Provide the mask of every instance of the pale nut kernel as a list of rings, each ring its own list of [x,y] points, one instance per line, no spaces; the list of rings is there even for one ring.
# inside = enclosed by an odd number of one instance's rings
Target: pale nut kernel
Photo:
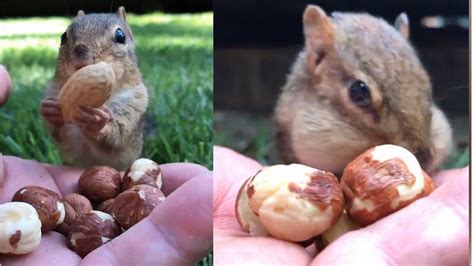
[[[27,203],[21,202],[11,202],[0,205],[0,253],[25,254],[32,252],[39,247],[41,240],[41,222],[38,216],[38,214],[34,207]]]
[[[147,185],[137,185],[132,188],[123,192],[116,197],[112,209],[113,215],[125,231],[149,215],[156,206],[165,200],[165,196],[158,188]]]
[[[82,106],[88,106],[96,108],[100,107],[108,100],[112,93],[113,86],[115,85],[115,75],[111,66],[103,61],[98,63],[86,66],[78,70],[69,78],[61,89],[58,97],[58,101],[63,115],[64,121],[68,122],[72,121],[77,107]]]
[[[65,216],[65,212],[64,205],[57,193],[48,189],[36,186],[25,186],[19,190],[15,193],[12,199],[13,202],[23,202],[27,203],[31,205],[35,208],[37,212],[42,225],[41,229],[43,233],[50,231],[55,229],[57,225],[61,224],[64,220]]]
[[[259,220],[257,215],[254,213],[250,207],[249,199],[247,191],[249,182],[252,177],[250,177],[244,183],[239,190],[235,204],[235,213],[239,224],[244,231],[249,232],[253,236],[268,236],[268,232],[265,231]]]
[[[341,181],[341,185],[348,205],[347,207],[348,213],[352,220],[362,226],[368,225],[406,206],[416,200],[431,193],[434,189],[434,184],[426,173],[425,174],[416,158],[411,152],[404,148],[396,145],[387,144],[374,147],[368,150],[349,163],[345,169]]]
[[[86,169],[80,177],[78,183],[78,187],[81,194],[85,196],[90,200],[97,203],[104,201],[111,198],[114,198],[120,193],[121,179],[119,172],[113,168],[106,166],[95,166],[90,168]]]
[[[130,168],[127,169],[124,175],[122,183],[122,190],[124,191],[131,188],[136,185],[144,184],[156,187],[161,190],[162,184],[162,175],[161,170],[158,164],[151,160],[145,158],[141,158],[134,161]]]
[[[64,222],[58,225],[55,231],[57,231],[66,236],[67,236],[71,230],[72,226],[75,221],[77,217],[83,214],[88,213],[93,209],[91,204],[89,200],[85,197],[79,194],[75,193],[70,193],[63,198],[63,201],[65,209],[65,215]]]
[[[109,199],[101,203],[97,206],[96,210],[104,212],[109,214],[112,215],[113,204],[115,200],[115,198],[111,198],[113,199]]]
[[[321,235],[324,245],[326,246],[333,242],[341,236],[351,231],[357,230],[357,229],[361,228],[360,226],[355,223],[349,218],[347,213],[344,209],[343,213],[336,223],[336,224],[331,227],[327,230]]]
[[[68,238],[70,247],[80,256],[84,257],[97,248],[110,241],[121,233],[120,227],[112,216],[103,212],[93,210],[93,211],[82,215],[77,218],[73,225]]]
[[[320,234],[334,224],[342,214],[344,202],[343,195],[336,177],[331,173],[299,164],[277,165],[264,168],[249,180],[247,190],[250,208],[257,216],[264,229],[273,237],[296,242],[304,241]]]

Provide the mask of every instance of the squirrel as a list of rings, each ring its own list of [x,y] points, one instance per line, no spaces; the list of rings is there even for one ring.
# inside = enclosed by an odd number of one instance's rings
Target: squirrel
[[[126,13],[124,7],[119,7],[115,14],[85,14],[81,9],[67,29],[62,35],[54,77],[40,104],[40,112],[65,164],[81,167],[89,167],[95,165],[107,165],[123,171],[141,155],[143,144],[143,116],[147,109],[149,100],[148,92],[142,80],[135,53],[134,37],[126,18]],[[58,101],[59,92],[67,80],[78,70],[85,66],[97,63],[102,61],[110,64],[116,76],[116,86],[112,91],[112,95],[101,108],[94,108],[87,106],[78,109],[72,123],[65,123]]]
[[[301,163],[340,175],[347,164],[370,147],[382,144],[394,144],[407,148],[416,156],[425,171],[430,172],[437,168],[450,153],[453,145],[452,131],[446,116],[434,102],[432,96],[431,81],[409,40],[409,25],[408,18],[404,12],[397,17],[393,26],[384,20],[364,13],[333,12],[330,17],[318,6],[310,5],[304,10],[303,21],[305,46],[297,57],[278,98],[274,113],[274,122],[276,129],[276,145],[282,160],[287,163]]]

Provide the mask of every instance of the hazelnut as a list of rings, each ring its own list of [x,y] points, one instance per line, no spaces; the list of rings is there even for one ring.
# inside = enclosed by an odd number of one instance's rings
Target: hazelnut
[[[98,205],[96,209],[99,211],[101,211],[112,215],[112,212],[113,204],[115,200],[116,199],[112,198],[105,201]]]
[[[161,171],[159,165],[155,162],[151,160],[145,158],[141,158],[133,162],[130,168],[127,169],[124,175],[122,183],[122,190],[124,191],[131,188],[136,185],[144,184],[156,187],[161,190],[162,184],[162,178]]]
[[[246,192],[251,210],[254,212],[265,231],[274,237],[295,242],[305,241],[320,234],[336,223],[343,210],[344,198],[336,177],[332,173],[298,164],[278,165],[264,168],[250,179],[247,184]],[[247,213],[239,213],[236,217],[249,217]],[[237,212],[244,209],[237,208]],[[246,224],[241,220],[239,224]],[[241,198],[240,203],[246,200]]]
[[[324,243],[325,246],[333,242],[338,238],[344,234],[350,231],[352,231],[361,228],[349,218],[347,213],[344,209],[343,213],[336,223],[336,224],[331,227],[326,231],[322,234],[322,239]]]
[[[423,171],[415,156],[408,150],[399,146],[387,144],[372,148],[360,155],[345,168],[341,181],[341,185],[348,204],[348,212],[351,219],[360,225],[364,226],[372,223],[406,206],[417,199],[430,193],[434,189],[434,185],[428,176]]]
[[[137,185],[132,188],[123,192],[116,197],[112,209],[113,215],[117,220],[118,222],[125,230],[131,227],[149,215],[153,209],[165,199],[164,195],[158,188],[147,185]]]
[[[40,245],[41,239],[41,229],[42,225],[37,212],[34,207],[27,203],[21,202],[11,202],[0,205],[0,253],[25,254],[32,252]]]
[[[108,100],[112,93],[112,89],[115,83],[115,74],[111,65],[104,62],[98,62],[98,63],[86,66],[76,71],[66,82],[60,91],[58,98],[58,101],[63,114],[63,117],[66,122],[72,121],[75,111],[78,106],[89,106],[97,108],[103,105]]]
[[[67,194],[63,199],[65,210],[65,217],[64,222],[59,225],[56,230],[66,236],[68,235],[71,229],[73,224],[78,216],[92,211],[92,206],[89,200],[85,197],[79,194],[75,193]]]
[[[120,187],[121,179],[120,175],[118,171],[110,167],[106,166],[97,166],[86,169],[80,177],[78,183],[79,190],[81,194],[85,196],[90,200],[98,203],[117,196],[120,192]]]
[[[69,243],[71,247],[79,256],[84,257],[95,249],[108,242],[119,235],[120,235],[121,231],[120,227],[111,215],[103,212],[93,210],[93,211],[82,215],[77,218],[73,225],[69,235]]]
[[[42,232],[47,232],[52,230],[56,228],[56,226],[63,222],[65,216],[65,212],[64,205],[60,199],[60,196],[55,192],[45,188],[34,186],[25,186],[16,192],[13,197],[11,201],[18,202],[23,202],[27,203],[31,205],[35,208],[38,213],[42,226],[41,228]]]
[[[235,206],[235,211],[237,219],[241,227],[244,231],[248,232],[253,236],[268,236],[268,234],[263,227],[258,219],[258,216],[254,213],[250,207],[249,199],[247,191],[249,182],[252,177],[249,177],[241,187],[237,195],[237,198]]]

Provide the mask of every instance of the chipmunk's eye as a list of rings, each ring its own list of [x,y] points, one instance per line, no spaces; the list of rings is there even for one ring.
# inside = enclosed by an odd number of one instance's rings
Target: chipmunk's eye
[[[67,32],[64,32],[61,36],[61,45],[65,44],[67,41]]]
[[[371,96],[369,88],[366,83],[363,82],[363,81],[357,80],[351,85],[349,92],[350,99],[356,104],[361,107],[368,107],[371,103]]]
[[[116,32],[115,33],[115,41],[119,43],[124,44],[126,40],[126,37],[122,29],[121,28],[117,28]]]

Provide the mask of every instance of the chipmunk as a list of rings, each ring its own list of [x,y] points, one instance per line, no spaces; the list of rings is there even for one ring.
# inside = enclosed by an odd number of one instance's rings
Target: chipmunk
[[[275,109],[274,120],[277,130],[277,146],[280,152],[280,156],[285,163],[297,162],[332,172],[340,175],[347,164],[364,151],[373,146],[388,143],[402,146],[414,153],[425,171],[431,171],[440,165],[450,152],[453,144],[451,127],[446,117],[433,101],[430,79],[409,42],[409,26],[408,17],[403,13],[399,15],[392,26],[382,19],[367,14],[334,12],[330,18],[319,6],[309,5],[303,15],[305,46],[302,52],[298,55],[280,95]]]
[[[95,165],[109,165],[122,171],[133,163],[141,154],[143,143],[142,118],[147,108],[149,100],[147,89],[143,83],[138,67],[135,52],[134,38],[130,27],[127,22],[125,9],[121,6],[115,14],[85,14],[81,9],[61,37],[61,41],[55,74],[53,79],[41,103],[40,112],[46,122],[47,127],[59,149],[62,158],[65,164],[82,167],[87,167]],[[85,66],[103,61],[111,65],[116,77],[116,86],[112,91],[112,95],[102,107],[94,108],[87,106],[79,108],[72,123],[65,123],[58,102],[58,95],[65,82],[78,70]]]

